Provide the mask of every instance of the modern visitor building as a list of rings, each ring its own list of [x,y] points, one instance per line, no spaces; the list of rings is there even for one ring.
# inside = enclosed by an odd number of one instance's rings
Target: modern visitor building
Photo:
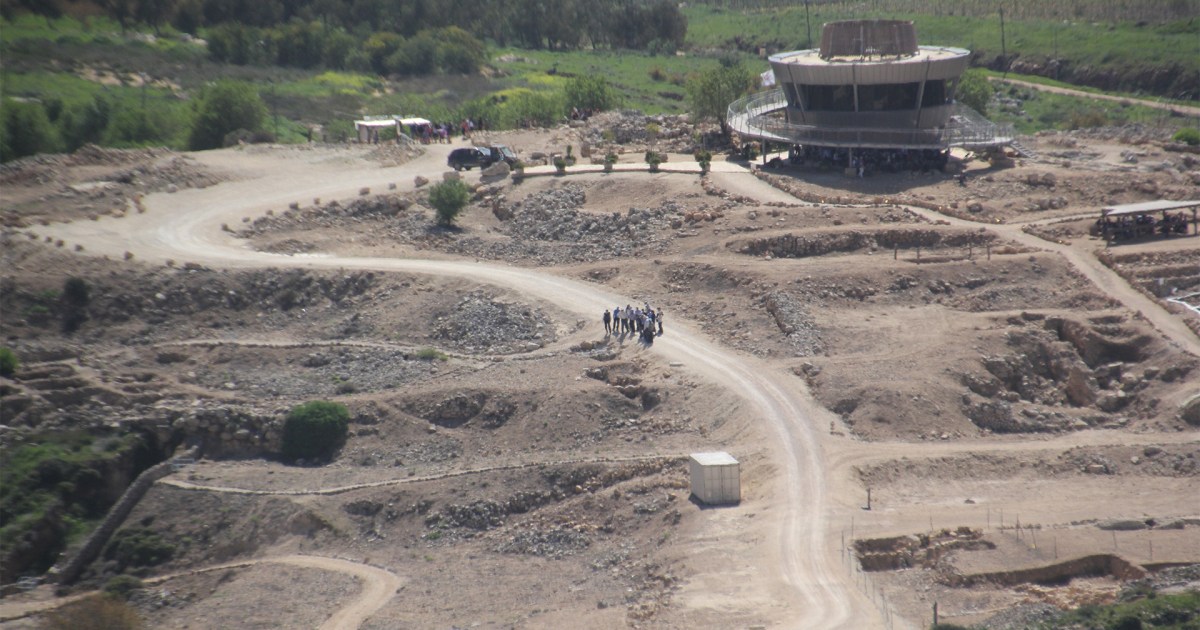
[[[769,59],[778,88],[738,100],[729,106],[729,124],[744,137],[795,145],[853,148],[899,149],[945,149],[955,145],[975,149],[997,148],[1013,143],[1012,126],[994,124],[954,99],[960,79],[968,65],[970,52],[959,48],[918,46],[913,22],[890,20],[832,22],[824,25],[819,49],[778,53]]]

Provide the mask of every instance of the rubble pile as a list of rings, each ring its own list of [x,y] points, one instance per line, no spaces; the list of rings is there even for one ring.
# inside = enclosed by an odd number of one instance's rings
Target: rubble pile
[[[585,532],[567,525],[560,525],[547,528],[525,529],[509,537],[494,548],[500,553],[556,558],[572,555],[591,546],[591,541]]]
[[[630,207],[625,213],[592,214],[584,210],[585,194],[580,186],[568,185],[561,188],[537,193],[520,202],[506,206],[498,215],[508,217],[499,230],[512,239],[501,242],[472,237],[461,239],[451,244],[448,248],[457,253],[501,260],[529,260],[541,265],[562,264],[638,256],[665,251],[670,243],[667,230],[674,225],[682,225],[686,213],[680,204],[670,199],[655,209]]]
[[[773,291],[762,296],[761,301],[766,310],[771,314],[780,330],[787,337],[787,342],[795,351],[795,356],[811,356],[820,354],[825,350],[821,337],[821,332],[807,311],[796,298],[784,291]]]
[[[541,310],[522,305],[514,305],[498,300],[482,290],[477,290],[464,295],[449,312],[433,314],[433,337],[447,346],[471,353],[508,354],[535,350],[556,339],[556,331],[549,317]]]
[[[738,253],[756,256],[768,256],[776,258],[795,258],[820,256],[836,252],[851,252],[864,249],[964,248],[970,245],[981,247],[995,240],[995,235],[989,232],[983,233],[972,230],[942,230],[913,228],[865,231],[851,230],[847,231],[797,235],[791,234],[745,241],[731,245]]]
[[[985,373],[964,373],[959,377],[970,393],[963,396],[964,413],[979,427],[998,432],[1054,431],[1085,428],[1098,425],[1124,425],[1129,417],[1151,416],[1157,404],[1152,393],[1147,393],[1155,381],[1172,382],[1190,373],[1191,365],[1174,365],[1167,368],[1140,365],[1149,340],[1132,335],[1117,324],[1096,323],[1090,324],[1057,318],[1047,318],[1042,326],[1026,326],[1009,331],[1006,338],[1013,354],[983,356],[981,362]]]
[[[589,118],[580,130],[583,140],[594,146],[600,146],[612,144],[622,145],[627,152],[638,152],[651,147],[661,151],[680,153],[691,153],[695,147],[693,136],[694,127],[687,115],[660,115],[648,116],[636,110],[620,110],[599,113]]]

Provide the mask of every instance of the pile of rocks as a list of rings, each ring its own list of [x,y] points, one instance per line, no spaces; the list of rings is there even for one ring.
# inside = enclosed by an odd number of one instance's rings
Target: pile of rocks
[[[482,352],[492,354],[503,354],[535,350],[556,339],[556,332],[550,318],[539,309],[502,302],[481,289],[464,295],[449,312],[434,314],[433,327],[433,337],[443,342],[447,346],[471,353]]]
[[[785,291],[773,291],[762,296],[760,300],[767,311],[771,314],[780,330],[786,336],[788,344],[794,349],[796,356],[812,356],[822,353],[824,349],[821,333],[815,322],[798,300]]]
[[[673,225],[682,225],[685,213],[681,205],[670,199],[655,209],[630,207],[626,213],[593,214],[582,209],[587,198],[579,185],[567,185],[561,188],[537,193],[520,202],[503,206],[496,214],[504,219],[500,231],[512,239],[503,242],[487,241],[472,237],[459,240],[448,247],[457,253],[506,260],[532,260],[542,264],[561,264],[646,255],[664,251],[671,241],[664,233]]]
[[[384,391],[429,378],[441,369],[435,363],[415,357],[412,353],[398,349],[358,347],[342,347],[337,349],[289,350],[277,360],[240,361],[237,371],[230,370],[227,364],[200,365],[193,371],[194,377],[185,377],[185,381],[192,381],[210,388],[262,397],[297,399],[320,396],[327,397],[358,392]],[[297,364],[303,368],[291,371],[281,369],[284,364]],[[244,351],[247,355],[255,351],[251,349]]]
[[[587,548],[592,544],[590,538],[586,533],[568,525],[558,525],[553,527],[522,530],[503,541],[495,547],[495,552],[556,558],[572,555]]]
[[[995,241],[995,234],[988,232],[983,233],[973,230],[943,230],[910,228],[867,231],[852,230],[826,233],[788,234],[766,238],[748,240],[735,245],[739,253],[756,256],[766,255],[776,258],[796,258],[826,255],[835,252],[851,252],[864,249],[959,248],[970,246],[980,246]]]
[[[672,116],[664,115],[648,116],[637,110],[622,110],[601,113],[590,117],[581,131],[582,139],[595,147],[614,143],[624,146],[626,150],[638,150],[652,146],[661,151],[684,153],[691,153],[695,147],[692,134],[694,127],[687,115]]]

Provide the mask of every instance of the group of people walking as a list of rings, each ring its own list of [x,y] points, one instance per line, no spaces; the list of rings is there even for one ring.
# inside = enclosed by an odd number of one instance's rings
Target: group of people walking
[[[484,124],[482,120],[477,122],[471,119],[465,119],[457,124],[450,122],[423,124],[402,125],[401,130],[415,140],[426,144],[451,143],[454,135],[458,133],[466,140],[470,139],[472,133],[477,130],[483,130]]]
[[[602,316],[606,335],[635,333],[639,334],[645,343],[652,343],[655,336],[663,334],[663,313],[661,307],[655,311],[648,303],[642,308],[636,308],[629,305],[623,308],[619,307],[614,307],[611,312],[606,310]]]

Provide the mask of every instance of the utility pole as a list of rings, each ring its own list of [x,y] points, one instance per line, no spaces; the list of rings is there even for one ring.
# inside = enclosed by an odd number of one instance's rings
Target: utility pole
[[[813,44],[811,32],[810,5],[810,0],[805,0],[804,7],[805,5],[807,35],[807,49],[813,49]]]
[[[1004,13],[1003,7],[1000,7],[999,12],[1001,38],[1002,52],[1002,58],[1004,66],[1003,75],[1006,79],[1009,64],[1007,59],[1005,30]]]

